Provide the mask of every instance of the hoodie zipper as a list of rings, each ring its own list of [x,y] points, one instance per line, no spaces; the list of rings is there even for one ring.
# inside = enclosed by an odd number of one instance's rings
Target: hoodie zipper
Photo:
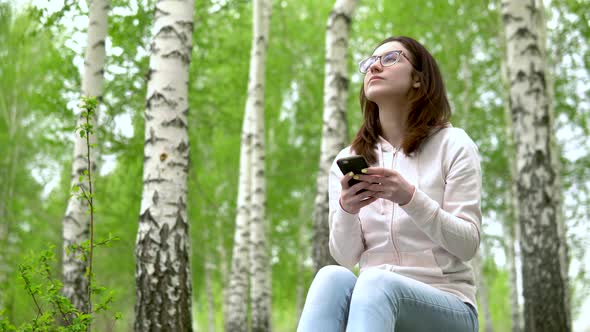
[[[395,237],[395,222],[394,224],[396,210],[395,203],[392,202],[392,216],[390,220],[389,227],[389,234],[390,240],[393,246],[395,254],[398,260],[398,265],[401,265],[401,256],[399,252],[399,249],[396,244]],[[391,147],[394,149],[390,167],[385,166],[385,160],[384,156],[383,147],[382,148],[383,143],[379,144],[379,148],[381,156],[380,167],[394,170],[395,159],[399,150],[397,148]],[[381,214],[384,214],[385,210],[383,203],[383,199],[379,199],[380,204]]]
[[[390,225],[390,231],[392,243],[396,254],[398,259],[398,265],[402,265],[402,261],[400,252],[395,239],[396,229],[395,224],[396,226],[396,218],[395,220],[396,214],[396,203],[392,203],[392,215]],[[394,152],[393,152],[391,168],[390,169],[394,170],[395,161],[398,153],[399,151],[398,149],[394,147]]]

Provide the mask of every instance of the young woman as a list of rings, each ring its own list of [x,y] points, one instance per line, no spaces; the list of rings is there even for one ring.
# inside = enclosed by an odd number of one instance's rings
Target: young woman
[[[451,112],[441,74],[434,58],[419,42],[407,37],[390,37],[380,43],[371,56],[360,62],[359,69],[365,76],[359,99],[365,119],[352,144],[339,153],[335,160],[353,155],[363,155],[370,166],[358,174],[342,174],[335,161],[329,176],[330,228],[329,246],[332,255],[341,266],[326,266],[317,273],[309,290],[298,328],[298,332],[317,331],[376,331],[478,331],[478,319],[476,310],[474,273],[468,262],[477,252],[480,241],[481,213],[481,172],[477,147],[467,134],[449,123]],[[350,271],[358,262],[361,270],[358,278]],[[351,186],[348,181],[354,178],[360,182]]]

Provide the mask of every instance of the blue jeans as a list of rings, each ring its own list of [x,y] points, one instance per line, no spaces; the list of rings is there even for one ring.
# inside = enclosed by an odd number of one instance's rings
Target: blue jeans
[[[478,331],[478,318],[475,309],[455,296],[413,279],[391,272],[379,269],[367,269],[358,278],[348,269],[338,266],[326,266],[317,273],[309,290],[297,330],[299,332],[357,332],[366,331],[370,332],[393,331],[403,332],[438,331],[470,332]]]

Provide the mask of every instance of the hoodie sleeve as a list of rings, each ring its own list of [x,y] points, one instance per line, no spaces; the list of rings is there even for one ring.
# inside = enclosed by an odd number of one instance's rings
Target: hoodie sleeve
[[[446,175],[442,207],[417,187],[410,202],[400,207],[410,216],[418,227],[429,236],[429,238],[449,252],[463,261],[468,261],[476,254],[480,241],[481,217],[481,189],[482,185],[481,172],[478,150],[474,142],[462,131],[449,141],[446,154],[443,158],[443,171]]]
[[[331,255],[338,263],[351,270],[359,261],[364,248],[363,239],[360,220],[358,214],[351,214],[342,209],[340,202],[341,186],[340,181],[343,176],[335,161],[334,161],[330,170],[329,179],[329,226],[330,230],[329,237],[329,247]],[[336,159],[343,156],[341,152]]]

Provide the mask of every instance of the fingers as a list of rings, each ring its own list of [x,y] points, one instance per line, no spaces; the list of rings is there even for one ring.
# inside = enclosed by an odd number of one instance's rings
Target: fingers
[[[393,170],[385,168],[377,167],[370,167],[363,170],[363,174],[371,175],[375,176],[375,175],[384,177],[391,176],[392,176],[398,173],[397,172]]]
[[[374,202],[378,199],[378,197],[374,197],[372,196],[366,199],[365,199],[358,203],[359,211],[360,209],[360,208],[364,207]]]
[[[354,178],[363,182],[372,183],[382,183],[385,179],[385,177],[381,176],[374,175],[370,175],[358,174],[360,175],[355,175]]]
[[[350,192],[354,195],[358,194],[358,192],[364,189],[367,189],[371,184],[367,182],[362,181],[362,182],[357,183],[352,186],[351,186],[348,188]]]
[[[345,211],[355,214],[359,212],[361,208],[362,208],[376,201],[379,198],[372,196],[376,193],[369,191],[365,191],[356,195],[345,197],[347,196],[342,196],[340,202]]]
[[[348,172],[350,173],[345,174],[343,178],[340,181],[343,190],[344,189],[348,189],[349,187],[349,186],[348,182],[353,178],[354,174],[353,172]]]

